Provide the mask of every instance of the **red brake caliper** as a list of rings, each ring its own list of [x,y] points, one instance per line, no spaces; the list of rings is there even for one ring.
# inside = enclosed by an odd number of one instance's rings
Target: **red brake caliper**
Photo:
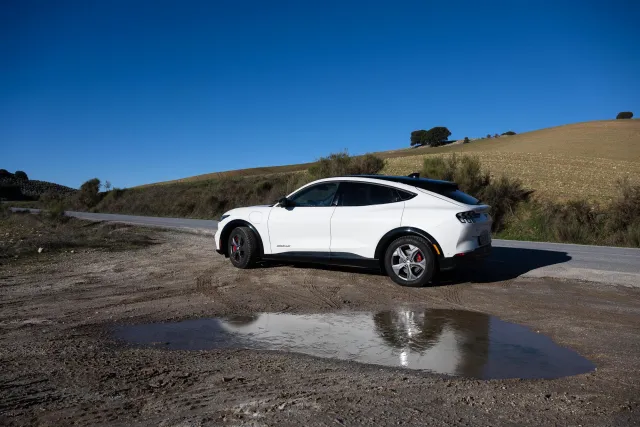
[[[416,256],[416,260],[417,262],[421,262],[422,261],[422,257],[420,253],[419,252]]]

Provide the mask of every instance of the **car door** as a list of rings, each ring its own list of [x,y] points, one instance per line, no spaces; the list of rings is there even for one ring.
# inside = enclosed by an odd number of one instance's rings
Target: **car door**
[[[374,257],[376,247],[381,238],[389,231],[400,226],[404,207],[404,203],[395,188],[388,186],[355,181],[351,182],[342,182],[337,198],[337,206],[331,220],[331,256],[336,258],[353,256],[369,258]]]
[[[294,205],[290,207],[282,207],[278,205],[271,209],[268,221],[268,227],[270,239],[271,253],[276,254],[288,253],[303,256],[308,255],[329,256],[330,248],[330,237],[331,217],[336,207],[333,203],[339,184],[338,182],[323,182],[303,188],[288,198]]]

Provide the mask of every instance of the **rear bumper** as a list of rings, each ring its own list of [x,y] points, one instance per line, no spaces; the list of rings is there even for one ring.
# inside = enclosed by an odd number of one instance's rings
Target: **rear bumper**
[[[439,261],[439,271],[449,271],[454,269],[460,266],[471,263],[476,262],[485,258],[490,255],[492,247],[491,245],[485,245],[478,248],[472,251],[458,254],[453,257],[445,258],[441,258]]]

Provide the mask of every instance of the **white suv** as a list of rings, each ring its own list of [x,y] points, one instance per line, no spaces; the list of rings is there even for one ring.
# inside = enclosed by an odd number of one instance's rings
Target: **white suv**
[[[239,268],[248,268],[260,260],[299,261],[316,263],[378,268],[387,273],[396,283],[406,286],[425,286],[437,271],[452,269],[460,260],[487,255],[491,248],[491,219],[488,206],[459,190],[456,183],[421,178],[413,174],[407,177],[398,176],[364,175],[329,178],[309,183],[273,205],[233,209],[222,215],[215,237],[216,251],[230,258],[233,265]]]

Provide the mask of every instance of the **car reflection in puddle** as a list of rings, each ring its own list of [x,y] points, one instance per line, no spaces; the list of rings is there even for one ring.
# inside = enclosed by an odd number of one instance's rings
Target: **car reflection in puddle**
[[[131,344],[147,346],[160,344],[167,349],[196,350],[239,348],[293,352],[319,357],[427,371],[434,373],[485,379],[526,378],[555,378],[579,374],[595,370],[595,365],[572,350],[558,345],[549,338],[520,325],[503,321],[495,317],[472,311],[433,309],[429,310],[400,310],[377,312],[333,313],[301,315],[277,313],[267,313],[245,316],[200,319],[171,323],[159,323],[115,327],[115,338]]]

